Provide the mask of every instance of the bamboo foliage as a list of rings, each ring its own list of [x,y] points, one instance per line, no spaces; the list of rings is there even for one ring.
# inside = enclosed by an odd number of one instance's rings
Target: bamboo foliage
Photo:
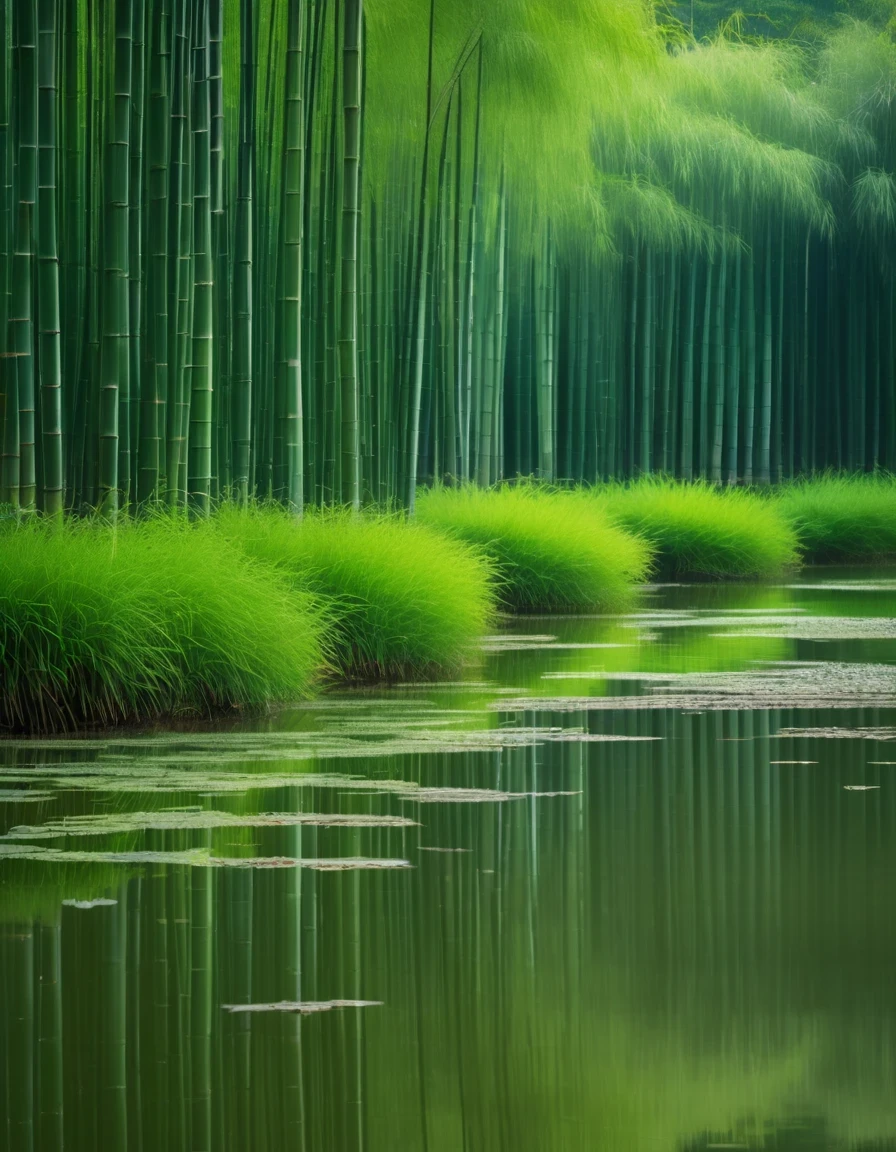
[[[0,85],[0,501],[16,510],[56,514],[166,504],[204,516],[218,499],[276,498],[299,512],[306,503],[413,502],[418,483],[497,480],[522,474],[577,481],[658,471],[728,483],[772,481],[810,469],[896,466],[892,244],[896,202],[889,94],[896,79],[896,52],[886,37],[859,23],[835,32],[815,58],[775,43],[666,41],[650,15],[627,0],[570,0],[562,16],[537,0],[345,0],[77,0],[1,0],[0,35],[6,64]]]

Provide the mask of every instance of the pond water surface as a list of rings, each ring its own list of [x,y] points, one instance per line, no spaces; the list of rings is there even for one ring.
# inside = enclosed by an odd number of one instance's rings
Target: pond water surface
[[[463,682],[338,693],[268,719],[212,731],[4,743],[0,754],[0,1147],[19,1150],[305,1152],[642,1152],[728,1148],[896,1150],[896,580],[890,572],[808,570],[797,581],[771,586],[668,586],[648,590],[637,613],[613,618],[528,618],[507,623]]]

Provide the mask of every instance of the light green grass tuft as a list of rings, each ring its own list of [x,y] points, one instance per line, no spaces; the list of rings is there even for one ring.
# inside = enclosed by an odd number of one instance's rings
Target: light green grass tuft
[[[249,708],[307,697],[321,662],[321,614],[308,595],[298,598],[274,574],[248,561],[206,526],[194,527],[182,522],[161,519],[139,524],[124,522],[115,530],[91,523],[59,528],[36,524],[10,528],[0,536],[0,678],[0,726],[18,731],[53,732],[85,726],[144,722],[177,714],[211,715],[234,707]]]
[[[331,659],[344,675],[353,678],[404,678],[427,677],[455,670],[469,659],[479,639],[490,627],[494,611],[490,564],[477,552],[424,526],[383,515],[353,515],[341,512],[307,514],[302,521],[272,507],[242,511],[225,505],[216,516],[217,528],[249,555],[280,570],[297,589],[309,590],[324,601],[331,624],[328,642]]]
[[[627,486],[610,485],[593,490],[593,497],[619,525],[649,541],[656,550],[656,574],[662,578],[753,579],[774,577],[799,562],[796,536],[789,524],[780,514],[774,502],[752,492],[737,489],[721,490],[700,482],[686,484],[658,478],[645,478]]]
[[[484,550],[493,560],[500,580],[499,593],[506,608],[516,611],[615,611],[630,604],[635,586],[644,579],[650,560],[650,548],[611,523],[595,503],[581,499],[578,495],[527,484],[484,490],[473,487],[424,489],[418,493],[417,514],[420,520]]]
[[[798,481],[779,489],[777,508],[795,530],[809,562],[869,562],[896,558],[896,478],[888,474],[873,475],[831,475]]]

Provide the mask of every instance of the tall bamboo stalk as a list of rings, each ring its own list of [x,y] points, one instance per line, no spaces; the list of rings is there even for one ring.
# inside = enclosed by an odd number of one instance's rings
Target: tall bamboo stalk
[[[358,244],[360,211],[359,178],[361,155],[361,53],[362,0],[345,0],[342,52],[343,157],[342,161],[341,278],[339,349],[341,388],[341,422],[343,501],[355,509],[359,508],[361,497],[358,364]]]
[[[224,0],[197,0],[194,9],[194,41],[192,53],[193,133],[193,296],[191,346],[189,440],[187,485],[188,503],[194,514],[203,516],[209,513],[211,493],[213,365],[214,345],[214,270],[211,221],[212,198],[211,99],[210,64],[210,7]]]
[[[253,251],[256,226],[254,214],[255,154],[254,136],[255,114],[255,28],[256,22],[255,7],[250,0],[240,0],[240,67],[239,138],[237,163],[236,214],[234,233],[234,319],[233,342],[233,496],[244,507],[249,500],[252,439],[253,332]]]
[[[38,343],[40,380],[43,490],[42,509],[48,516],[62,516],[64,502],[64,470],[63,465],[61,331],[56,205],[57,201],[57,114],[56,57],[57,47],[56,0],[38,0],[37,53],[38,113],[38,193],[36,243],[38,267]]]
[[[34,301],[33,297],[35,216],[38,196],[38,111],[37,14],[35,0],[24,0],[14,7],[14,37],[17,80],[17,147],[15,180],[17,207],[8,314],[11,330],[10,351],[15,360],[16,417],[10,402],[8,423],[18,425],[9,433],[4,451],[8,470],[6,488],[10,503],[15,507],[33,509],[36,495],[35,459],[35,386]]]
[[[303,423],[301,319],[302,298],[304,194],[305,182],[305,126],[303,102],[303,48],[304,4],[294,3],[289,8],[285,107],[286,111],[283,206],[283,326],[284,392],[281,404],[282,437],[287,471],[286,503],[300,513],[304,503]]]
[[[105,150],[104,191],[106,205],[104,247],[104,274],[102,288],[102,308],[103,324],[99,407],[98,500],[101,511],[110,518],[116,516],[120,503],[119,476],[120,404],[121,392],[127,395],[130,366],[129,334],[130,330],[129,269],[129,200],[132,60],[133,52],[133,10],[129,0],[116,0],[114,10],[113,104]]]

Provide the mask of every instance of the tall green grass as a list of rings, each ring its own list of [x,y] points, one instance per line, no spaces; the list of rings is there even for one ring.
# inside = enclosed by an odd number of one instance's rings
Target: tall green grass
[[[484,490],[470,486],[421,490],[418,495],[417,514],[421,520],[485,551],[494,562],[500,580],[499,591],[504,606],[513,611],[613,611],[630,603],[635,585],[644,579],[650,564],[650,547],[612,524],[596,504],[583,501],[578,496],[530,484]]]
[[[795,482],[780,489],[776,501],[779,512],[794,529],[810,562],[854,561],[865,562],[896,557],[896,477],[889,474],[867,475],[832,475]]]
[[[593,490],[593,498],[617,524],[647,540],[656,549],[656,574],[668,578],[771,578],[799,562],[796,534],[773,502],[745,489],[721,490],[701,482],[686,484],[658,478],[644,478],[628,486],[610,485]]]
[[[210,715],[233,707],[252,708],[307,696],[322,660],[322,613],[308,594],[295,595],[270,571],[255,565],[208,528],[163,519],[142,523],[123,523],[115,530],[93,524],[58,528],[32,524],[8,529],[0,538],[0,725],[9,730],[51,733],[75,727],[146,721],[175,714]]]
[[[469,658],[477,641],[488,628],[495,609],[490,564],[481,554],[422,525],[383,515],[335,512],[307,515],[301,522],[276,507],[242,510],[224,505],[215,519],[218,530],[248,555],[277,569],[298,591],[311,592],[325,603],[329,619],[328,651],[336,667],[349,678],[406,678],[434,675],[458,668]]]

